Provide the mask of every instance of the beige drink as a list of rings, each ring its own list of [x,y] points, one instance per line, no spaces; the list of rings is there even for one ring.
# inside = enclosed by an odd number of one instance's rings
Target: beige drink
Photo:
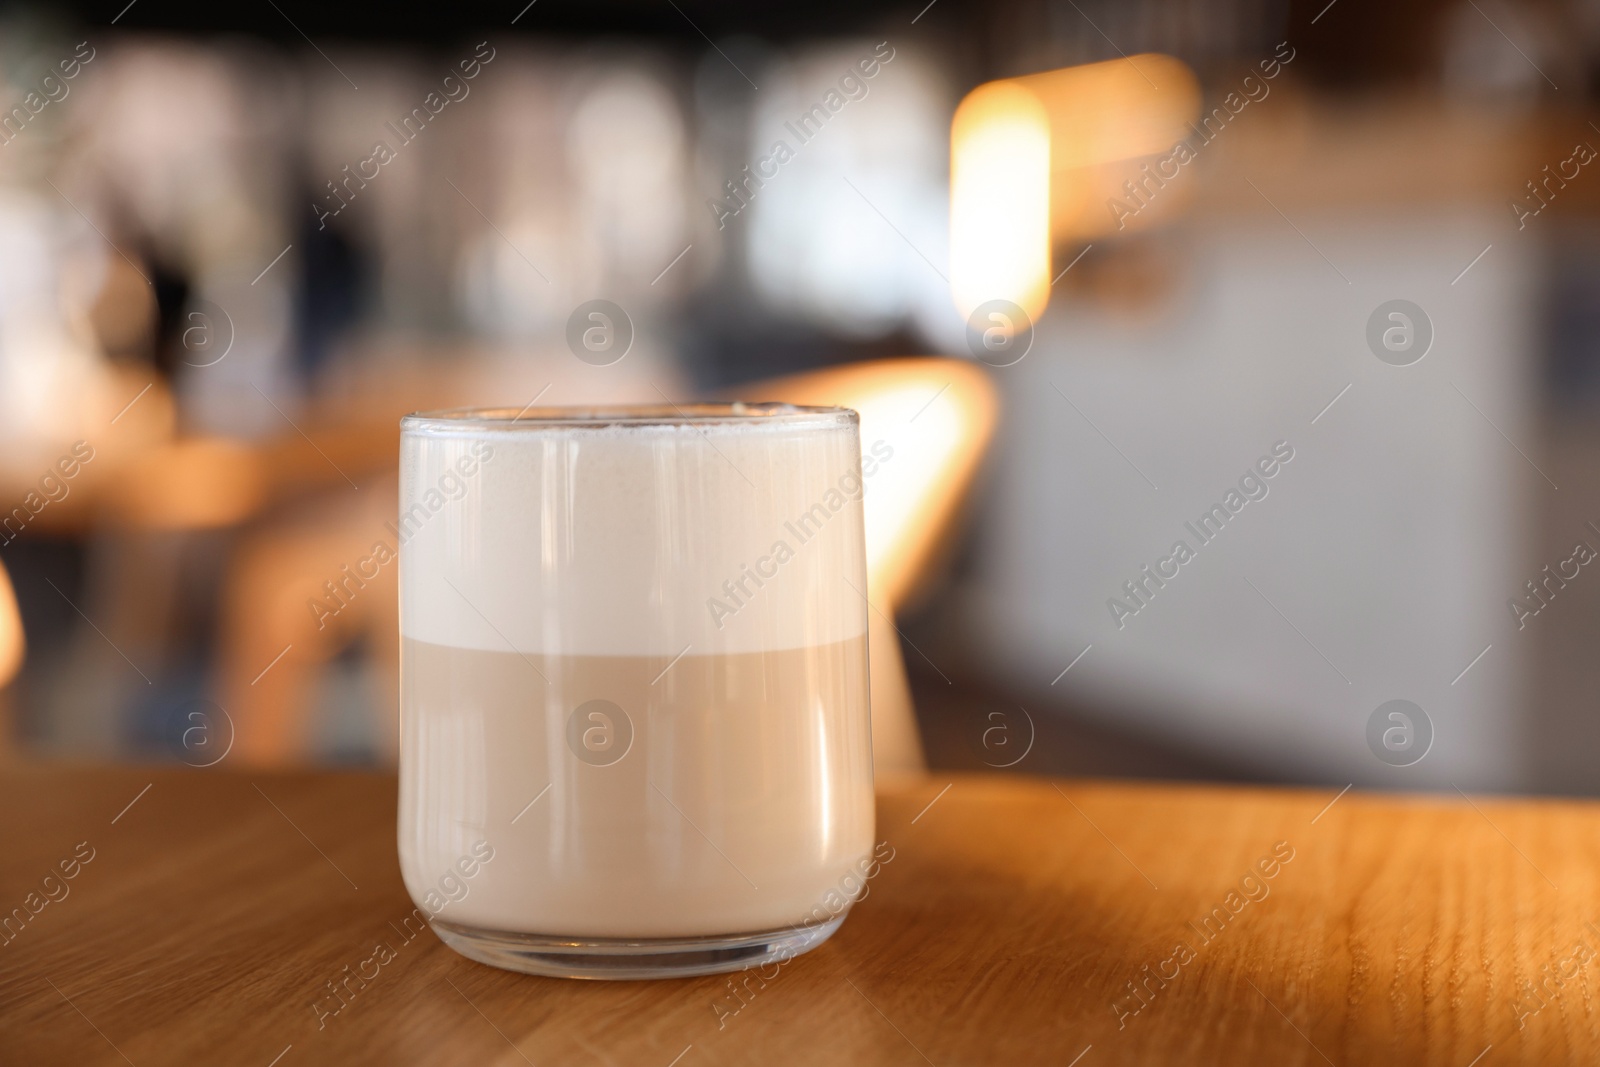
[[[854,412],[773,405],[721,406],[594,415],[547,411],[407,417],[402,445],[400,861],[407,887],[451,946],[482,961],[545,974],[640,976],[705,973],[806,950],[833,931],[870,860],[874,825],[867,673],[861,462]]]
[[[440,917],[486,928],[617,938],[676,937],[770,930],[802,923],[872,845],[869,739],[852,725],[865,719],[866,646],[861,637],[824,646],[715,657],[685,655],[652,685],[671,657],[531,656],[450,648],[408,639],[402,645],[409,684],[403,706],[406,791],[401,804],[420,807],[446,799],[456,820],[405,819],[412,832],[402,844],[406,872],[423,876],[426,888],[478,839],[492,843],[496,855]],[[599,711],[611,721],[582,718],[593,763],[574,756],[568,737],[572,711],[592,700],[606,700],[627,712]]]

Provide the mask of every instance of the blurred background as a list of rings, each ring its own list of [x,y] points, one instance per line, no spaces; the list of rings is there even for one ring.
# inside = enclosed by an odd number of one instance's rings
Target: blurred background
[[[405,411],[470,404],[656,403],[729,393],[760,401],[762,380],[909,356],[949,355],[980,370],[998,398],[994,437],[934,561],[898,605],[896,630],[930,767],[1570,793],[1600,792],[1600,575],[1586,565],[1600,548],[1600,2],[1476,0],[1019,0],[757,6],[697,0],[398,5],[367,13],[291,4],[116,3],[7,6],[0,14],[0,563],[0,738],[10,758],[213,761],[238,721],[302,708],[310,729],[282,763],[380,763],[390,758],[395,668],[394,567],[369,561],[395,512],[396,421]],[[624,309],[632,343],[617,361],[587,360],[571,340],[575,312],[597,298]]]

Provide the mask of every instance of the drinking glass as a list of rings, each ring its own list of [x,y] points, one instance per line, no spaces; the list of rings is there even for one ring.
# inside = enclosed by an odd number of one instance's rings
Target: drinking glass
[[[849,409],[737,403],[598,409],[469,410],[417,413],[402,420],[400,519],[401,751],[398,831],[402,875],[421,919],[462,955],[495,966],[553,976],[635,978],[706,974],[787,959],[830,937],[875,870],[861,465],[857,414]]]

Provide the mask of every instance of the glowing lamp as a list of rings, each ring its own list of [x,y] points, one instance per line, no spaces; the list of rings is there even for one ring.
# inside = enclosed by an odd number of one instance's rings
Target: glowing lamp
[[[1106,194],[1116,195],[1129,161],[1165,153],[1190,134],[1188,125],[1199,111],[1199,85],[1191,70],[1177,58],[1155,54],[1142,55],[987,83],[973,90],[956,109],[951,129],[951,286],[957,308],[964,318],[983,302],[1002,298],[1016,304],[1036,320],[1047,304],[1051,282],[1051,242],[1093,236],[1117,228],[1105,205]]]
[[[1047,303],[1050,279],[1050,116],[1036,94],[1014,81],[988,83],[971,92],[957,109],[952,125],[950,251],[952,292],[963,319],[984,301],[1006,299],[1036,318]]]

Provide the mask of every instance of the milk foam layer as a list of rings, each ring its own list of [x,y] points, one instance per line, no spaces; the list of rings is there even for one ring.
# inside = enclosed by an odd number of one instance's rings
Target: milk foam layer
[[[429,427],[403,435],[400,509],[402,633],[408,638],[461,649],[553,655],[673,656],[690,647],[696,655],[788,649],[831,644],[866,633],[865,585],[851,579],[864,573],[859,437],[853,417],[822,415],[665,425],[555,426],[531,422]]]

